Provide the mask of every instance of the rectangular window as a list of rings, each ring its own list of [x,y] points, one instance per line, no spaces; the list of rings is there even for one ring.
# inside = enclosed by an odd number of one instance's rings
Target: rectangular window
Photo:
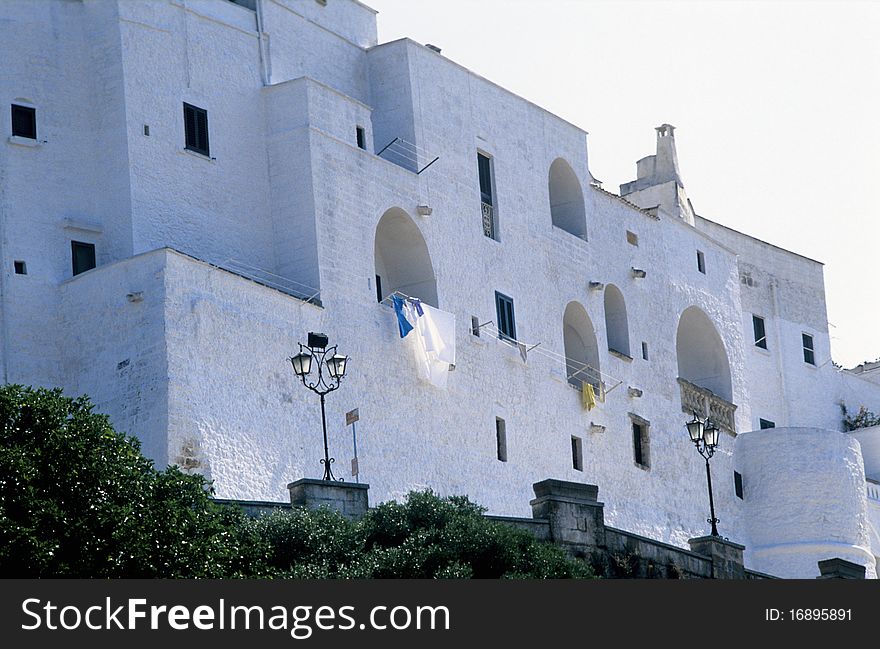
[[[498,324],[499,336],[502,340],[515,340],[516,338],[514,307],[512,298],[506,296],[496,291],[495,295],[497,320]]]
[[[210,155],[208,132],[208,125],[207,110],[185,103],[183,104],[185,129],[186,149],[208,156]]]
[[[650,465],[649,458],[649,439],[648,437],[649,423],[645,420],[633,414],[629,414],[632,421],[632,432],[634,461],[639,467],[647,469]]]
[[[382,282],[381,277],[377,274],[375,277],[375,281],[377,302],[381,303],[383,299]]]
[[[27,274],[26,262],[19,260],[14,260],[14,274],[25,275]]]
[[[804,362],[815,366],[814,344],[813,336],[803,332],[802,336],[803,350]]]
[[[496,417],[496,447],[497,459],[502,462],[507,462],[507,450],[506,427],[505,420],[499,417]]]
[[[766,429],[775,428],[775,422],[761,418],[759,420],[759,426],[761,430]]]
[[[697,267],[699,272],[705,274],[706,272],[704,252],[698,250],[696,254],[697,254]]]
[[[767,350],[767,343],[765,329],[765,323],[764,318],[753,314],[753,322],[754,342],[755,346]]]
[[[72,271],[74,276],[92,269],[96,267],[96,256],[94,244],[75,241],[71,241],[72,261]]]
[[[365,129],[361,126],[356,126],[356,132],[357,146],[361,149],[366,150],[366,146]]]
[[[582,441],[579,437],[571,436],[572,466],[576,471],[583,471]]]
[[[480,337],[480,325],[478,317],[472,315],[471,320],[471,334],[477,337]]]
[[[12,122],[12,135],[32,139],[36,139],[36,125],[35,108],[12,104],[11,108]]]
[[[497,239],[497,232],[493,188],[493,176],[492,161],[490,157],[478,152],[477,155],[479,183],[481,198],[481,212],[484,235],[492,239]]]
[[[743,499],[743,490],[742,475],[738,472],[734,471],[734,478],[735,494],[739,499]]]
[[[635,233],[630,231],[626,231],[626,239],[629,244],[634,246],[638,246],[638,235]]]
[[[643,361],[644,360],[649,360],[648,350],[648,346],[646,342],[642,342],[641,344]]]

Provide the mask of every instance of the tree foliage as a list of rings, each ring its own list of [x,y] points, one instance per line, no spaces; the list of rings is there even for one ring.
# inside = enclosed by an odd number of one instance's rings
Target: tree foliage
[[[861,405],[856,415],[849,415],[845,406],[841,405],[844,417],[843,423],[845,431],[851,431],[863,428],[880,425],[880,416],[870,411],[865,406]]]
[[[333,511],[291,508],[252,520],[235,507],[218,505],[210,497],[210,486],[201,476],[183,474],[176,466],[159,471],[141,454],[138,440],[114,431],[105,415],[96,414],[87,398],[68,399],[60,391],[9,385],[0,387],[0,573],[7,577],[200,577],[387,578],[557,578],[590,576],[587,565],[524,531],[484,518],[482,508],[463,497],[442,498],[429,491],[409,493],[405,503],[387,502],[369,511],[360,521],[352,522]]]

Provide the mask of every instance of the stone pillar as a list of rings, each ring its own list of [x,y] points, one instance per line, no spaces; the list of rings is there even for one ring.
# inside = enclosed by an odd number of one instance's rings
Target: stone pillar
[[[745,547],[717,536],[705,536],[689,539],[689,544],[693,552],[709,557],[712,562],[712,577],[716,579],[745,579],[743,552]]]
[[[315,509],[324,506],[339,512],[347,518],[354,520],[361,518],[368,511],[368,493],[369,485],[365,484],[341,482],[304,478],[288,484],[292,505]]]
[[[817,561],[820,572],[820,576],[816,579],[865,579],[866,573],[866,566],[838,558]]]
[[[604,504],[597,501],[598,487],[593,485],[550,479],[532,484],[536,498],[530,502],[534,519],[548,519],[550,526],[550,536],[552,541],[564,547],[570,552],[585,552],[590,548],[605,547]]]

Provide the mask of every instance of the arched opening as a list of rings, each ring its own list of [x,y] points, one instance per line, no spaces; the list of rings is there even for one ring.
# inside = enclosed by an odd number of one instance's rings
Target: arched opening
[[[729,363],[723,342],[714,325],[706,314],[699,307],[691,306],[681,314],[676,337],[676,348],[679,377],[697,386],[707,389],[728,402],[732,402],[731,376]]]
[[[561,158],[557,158],[550,166],[549,177],[549,193],[552,224],[586,241],[586,223],[583,193],[578,178],[568,163]]]
[[[630,350],[628,328],[628,321],[625,303],[622,293],[616,286],[610,284],[605,287],[604,302],[606,333],[609,351],[614,351],[631,357]]]
[[[428,248],[418,228],[405,211],[399,208],[391,208],[384,213],[377,226],[374,247],[375,277],[377,298],[384,299],[396,291],[412,297],[416,297],[430,305],[438,307],[436,282]]]
[[[600,382],[598,345],[593,325],[585,309],[580,303],[573,301],[567,305],[564,314],[563,323],[564,352],[566,359],[566,373],[568,382],[574,386],[581,387],[584,381],[596,385]]]

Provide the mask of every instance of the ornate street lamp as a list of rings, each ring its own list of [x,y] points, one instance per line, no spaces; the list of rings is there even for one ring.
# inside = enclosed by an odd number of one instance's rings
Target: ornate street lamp
[[[289,359],[295,373],[307,388],[320,395],[323,430],[324,456],[321,462],[324,466],[323,480],[333,481],[337,480],[332,473],[331,466],[336,460],[329,456],[325,407],[325,395],[337,389],[345,374],[348,357],[336,353],[337,349],[335,345],[328,348],[328,336],[310,331],[307,346],[299,342],[300,352]]]
[[[716,526],[719,521],[715,516],[710,467],[709,459],[714,455],[719,439],[719,429],[710,419],[700,420],[695,411],[693,419],[685,424],[690,438],[700,455],[705,459],[710,508],[710,518],[706,520],[711,524],[711,536],[720,536]]]

